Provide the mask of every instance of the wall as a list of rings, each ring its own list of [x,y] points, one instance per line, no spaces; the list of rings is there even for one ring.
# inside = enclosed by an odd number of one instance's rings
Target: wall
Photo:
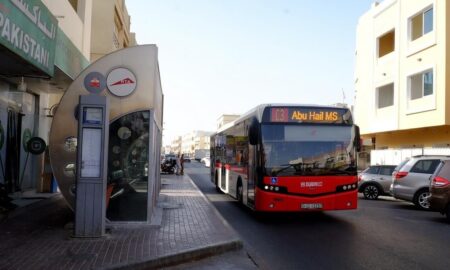
[[[404,130],[448,124],[448,105],[446,101],[446,70],[447,58],[441,56],[446,55],[446,19],[447,9],[446,1],[440,0],[419,0],[415,1],[399,0],[387,0],[370,10],[359,19],[357,30],[357,44],[355,78],[355,115],[356,123],[360,126],[362,135],[389,131]],[[422,71],[428,68],[434,68],[434,95],[415,100],[408,100],[408,76]],[[409,41],[409,18],[430,5],[434,5],[434,20],[433,31],[414,41]],[[376,88],[394,82],[394,105],[380,109],[376,109]],[[377,38],[395,28],[395,51],[381,58],[377,57]]]
[[[89,46],[86,46],[85,43],[90,37],[90,26],[88,25],[84,26],[84,23],[68,1],[61,1],[41,0],[58,20],[58,25],[64,32],[74,44],[83,54],[89,60]],[[93,0],[86,0],[86,8],[90,7],[89,3]]]
[[[112,51],[113,49],[114,16],[114,5],[115,1],[109,0],[97,0],[93,2],[93,12],[94,16],[92,16],[92,30],[91,49],[91,53],[90,58],[92,62],[96,60],[100,57]]]

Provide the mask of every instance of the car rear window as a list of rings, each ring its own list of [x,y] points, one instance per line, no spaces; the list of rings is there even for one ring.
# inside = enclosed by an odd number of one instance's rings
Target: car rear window
[[[410,159],[407,159],[403,160],[400,164],[396,166],[394,170],[399,171],[409,160]]]
[[[438,160],[421,160],[417,161],[415,165],[411,168],[410,172],[415,173],[433,174],[437,166],[439,165],[440,161],[440,160],[436,159]]]
[[[372,166],[368,167],[364,172],[363,170],[363,173],[372,174],[378,174],[379,168],[379,166]]]
[[[450,162],[448,161],[444,161],[444,163],[438,174],[438,176],[442,177],[446,179],[450,179]]]
[[[387,167],[381,167],[379,173],[381,175],[390,175],[392,174],[395,167],[396,166],[391,166]]]

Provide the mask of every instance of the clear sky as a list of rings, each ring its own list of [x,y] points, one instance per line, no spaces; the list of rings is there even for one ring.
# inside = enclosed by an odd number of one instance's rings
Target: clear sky
[[[156,44],[159,49],[159,62],[163,92],[165,96],[164,125],[164,144],[169,144],[174,137],[195,130],[215,131],[217,120],[222,114],[241,114],[261,103],[294,103],[327,105],[342,102],[353,104],[354,90],[355,34],[358,18],[369,9],[373,0],[125,0],[131,19],[131,30],[136,33],[138,44]]]

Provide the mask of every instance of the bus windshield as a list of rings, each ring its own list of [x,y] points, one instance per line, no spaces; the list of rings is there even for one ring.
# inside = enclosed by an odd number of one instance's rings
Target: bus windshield
[[[315,176],[322,175],[356,175],[356,168],[354,158],[352,132],[353,126],[323,125],[272,125],[262,125],[263,154],[264,160],[265,175],[270,176],[291,176],[300,175],[304,176],[311,175]]]

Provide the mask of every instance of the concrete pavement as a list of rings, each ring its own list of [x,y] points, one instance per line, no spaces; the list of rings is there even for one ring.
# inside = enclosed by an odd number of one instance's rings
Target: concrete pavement
[[[188,176],[163,175],[161,195],[159,206],[162,210],[160,226],[151,225],[117,226],[111,227],[106,237],[98,239],[75,239],[71,237],[72,230],[70,225],[73,220],[73,214],[60,194],[14,210],[8,217],[0,223],[0,269],[150,269],[175,266],[181,263],[188,263],[188,268],[194,269],[201,264],[203,269],[215,268],[223,266],[228,269],[252,269],[256,268],[243,251],[232,252],[227,255],[210,258],[206,261],[193,261],[234,250],[240,250],[242,243],[237,234],[228,224],[199,190]],[[234,259],[235,263],[229,261]]]

